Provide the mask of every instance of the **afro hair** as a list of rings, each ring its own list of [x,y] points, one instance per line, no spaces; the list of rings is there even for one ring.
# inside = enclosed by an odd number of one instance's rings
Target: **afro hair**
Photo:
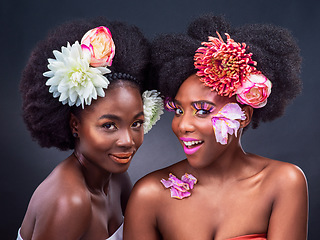
[[[208,36],[215,36],[218,31],[225,42],[227,37],[222,33],[229,33],[232,39],[238,42],[245,42],[252,54],[252,59],[257,62],[257,70],[261,71],[272,83],[272,92],[265,107],[258,109],[254,109],[251,124],[252,128],[257,128],[260,122],[270,121],[283,115],[286,105],[301,92],[302,84],[300,77],[301,59],[300,50],[294,38],[288,30],[280,27],[264,24],[256,24],[233,28],[222,16],[205,15],[194,20],[189,26],[186,34],[170,34],[158,36],[152,43],[152,52],[151,56],[153,76],[153,83],[161,92],[165,97],[174,98],[180,86],[186,78],[197,72],[194,66],[194,55],[196,50],[200,47],[202,42],[208,41]]]
[[[80,41],[83,35],[89,30],[99,26],[105,26],[110,29],[116,48],[116,53],[111,67],[109,68],[118,78],[134,82],[139,87],[141,92],[145,88],[147,73],[147,68],[150,61],[150,44],[137,27],[120,22],[114,21],[109,21],[102,17],[89,20],[79,20],[68,22],[59,26],[50,32],[45,40],[39,42],[32,52],[31,55],[23,72],[20,84],[20,91],[22,95],[22,112],[23,118],[33,139],[37,141],[41,147],[55,147],[61,150],[68,150],[74,148],[74,141],[69,124],[70,113],[75,112],[79,112],[79,108],[64,105],[55,98],[49,92],[49,87],[45,84],[48,79],[42,74],[47,71],[48,58],[54,58],[53,50],[60,50],[62,46],[66,46],[68,42],[72,44],[76,41]],[[113,76],[110,80],[112,85]]]

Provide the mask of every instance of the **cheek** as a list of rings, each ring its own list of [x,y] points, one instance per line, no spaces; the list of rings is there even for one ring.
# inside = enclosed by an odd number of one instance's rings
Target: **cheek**
[[[79,141],[81,149],[85,151],[93,151],[95,148],[95,152],[96,151],[100,149],[103,150],[111,147],[113,142],[114,142],[114,136],[105,134],[104,132],[97,129],[93,128],[89,128],[84,130],[86,131],[81,133],[79,137],[80,137],[80,141]]]
[[[141,132],[134,135],[134,141],[137,149],[138,151],[138,148],[142,145],[144,138],[144,134],[142,130]]]
[[[197,127],[203,134],[208,136],[209,137],[214,137],[214,132],[212,123],[211,118],[207,118],[202,120],[197,124]]]

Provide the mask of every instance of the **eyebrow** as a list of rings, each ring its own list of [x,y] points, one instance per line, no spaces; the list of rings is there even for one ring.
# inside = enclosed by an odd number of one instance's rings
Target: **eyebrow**
[[[174,99],[173,102],[176,104],[181,105],[181,104],[178,100]]]
[[[212,102],[204,100],[198,100],[200,101],[195,101],[191,103],[192,105],[197,104],[206,103],[210,105],[217,106]]]
[[[99,116],[99,120],[104,119],[110,119],[119,121],[122,119],[118,116],[113,114],[104,114],[106,115],[102,115],[100,118]],[[142,111],[140,112],[133,117],[136,118],[137,118],[141,116],[144,116],[144,112]]]
[[[195,101],[191,102],[191,105],[205,103],[215,106],[216,106],[214,103],[206,100],[197,100],[199,101]],[[173,102],[179,105],[181,105],[181,104],[178,100],[174,99]]]

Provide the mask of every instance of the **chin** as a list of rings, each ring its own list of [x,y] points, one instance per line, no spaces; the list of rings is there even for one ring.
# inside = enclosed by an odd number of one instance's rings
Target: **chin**
[[[123,173],[127,171],[130,165],[130,163],[124,165],[117,167],[119,168],[115,168],[112,170],[115,170],[111,173],[114,173],[118,174]]]
[[[208,163],[206,163],[202,161],[198,158],[190,156],[187,156],[187,160],[189,164],[192,168],[199,169],[204,168],[208,166]]]

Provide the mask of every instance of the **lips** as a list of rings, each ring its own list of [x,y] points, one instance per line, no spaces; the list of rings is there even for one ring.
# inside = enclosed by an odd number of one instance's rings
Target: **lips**
[[[180,138],[180,139],[183,143],[183,147],[186,154],[189,155],[194,154],[202,145],[203,141],[198,139],[190,138]]]
[[[121,164],[125,164],[129,162],[132,158],[133,154],[133,152],[129,152],[131,153],[118,153],[110,154],[110,157],[116,162]]]

